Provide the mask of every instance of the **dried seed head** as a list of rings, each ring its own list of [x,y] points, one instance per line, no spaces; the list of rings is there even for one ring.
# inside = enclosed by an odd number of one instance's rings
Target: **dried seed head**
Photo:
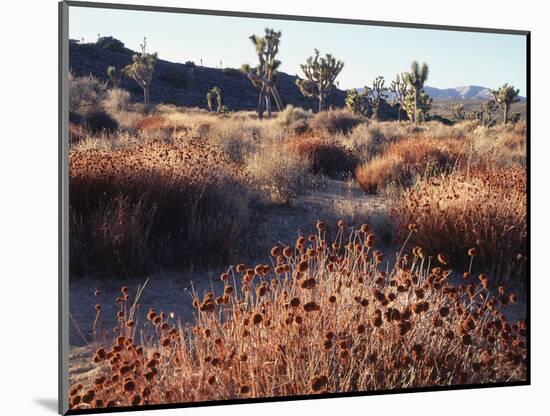
[[[254,315],[253,320],[253,324],[256,325],[260,324],[262,322],[263,318],[262,314],[261,314],[258,313]]]
[[[289,305],[294,308],[298,307],[299,306],[301,302],[299,298],[295,297],[290,300]]]
[[[123,384],[124,391],[128,392],[132,392],[135,390],[136,386],[135,382],[131,380],[127,381]]]
[[[311,389],[313,392],[317,392],[321,390],[327,386],[328,382],[328,377],[323,375],[322,376],[318,376],[313,378],[310,382]]]
[[[320,306],[318,304],[313,301],[312,301],[303,305],[303,309],[307,312],[319,311],[320,310]]]

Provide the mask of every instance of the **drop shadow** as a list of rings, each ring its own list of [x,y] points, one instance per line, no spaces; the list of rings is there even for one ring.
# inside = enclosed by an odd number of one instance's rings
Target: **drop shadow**
[[[58,410],[58,402],[57,398],[35,398],[34,401],[35,403],[52,412],[57,414]]]

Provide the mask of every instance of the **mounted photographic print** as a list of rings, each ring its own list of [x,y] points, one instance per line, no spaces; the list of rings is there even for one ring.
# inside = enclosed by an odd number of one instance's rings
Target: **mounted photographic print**
[[[529,384],[529,31],[442,26],[68,1],[60,3],[60,412],[73,414],[472,388]]]

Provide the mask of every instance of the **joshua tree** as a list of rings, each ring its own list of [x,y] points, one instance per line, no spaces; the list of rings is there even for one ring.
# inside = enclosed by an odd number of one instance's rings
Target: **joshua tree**
[[[219,87],[215,86],[207,93],[207,101],[208,107],[210,111],[214,111],[213,99],[215,98],[216,100],[216,111],[218,112],[222,112],[223,105],[222,101],[221,90]]]
[[[296,84],[304,96],[310,97],[314,96],[318,98],[319,106],[319,112],[324,109],[325,101],[331,94],[335,80],[341,71],[344,65],[342,61],[337,60],[330,54],[326,54],[324,58],[319,56],[319,50],[314,50],[315,55],[308,58],[305,64],[300,65],[306,79],[297,78]]]
[[[142,50],[141,54],[134,54],[132,57],[132,63],[126,66],[123,71],[124,75],[127,75],[133,79],[142,87],[144,94],[144,101],[145,105],[148,105],[150,100],[150,87],[155,66],[157,59],[157,53],[150,54],[146,52],[146,38],[144,38],[144,42],[140,45]]]
[[[511,84],[506,83],[497,90],[493,90],[492,93],[496,101],[503,111],[503,123],[506,124],[508,120],[508,114],[510,109],[510,105],[519,101],[519,89],[515,89]]]
[[[351,111],[356,114],[367,115],[368,111],[368,105],[365,94],[359,93],[357,89],[348,89],[346,95],[345,102],[345,106]]]
[[[379,113],[379,109],[381,101],[387,98],[387,87],[384,86],[385,82],[384,78],[381,76],[377,76],[374,80],[371,87],[365,86],[365,94],[367,101],[372,109],[372,119],[378,119]]]
[[[463,104],[456,104],[451,107],[453,121],[461,121],[465,119],[464,106]]]
[[[417,61],[413,61],[411,68],[411,72],[405,73],[405,79],[410,86],[413,90],[414,96],[414,123],[417,124],[420,122],[420,111],[419,104],[421,91],[423,90],[424,84],[427,79],[428,75],[428,67],[426,63],[423,63],[421,69]]]
[[[518,123],[519,122],[521,118],[521,114],[518,112],[513,112],[510,117],[510,121],[514,124]]]
[[[276,32],[272,29],[266,28],[264,37],[253,35],[249,38],[255,47],[259,62],[258,66],[252,67],[248,64],[244,64],[241,69],[247,76],[254,86],[260,90],[259,100],[257,109],[259,118],[262,119],[264,111],[267,111],[269,119],[271,116],[271,96],[275,100],[278,110],[282,111],[283,105],[276,87],[277,75],[277,71],[281,62],[275,58],[279,50],[281,31]]]
[[[393,105],[398,104],[398,121],[401,121],[401,114],[404,106],[404,102],[407,94],[408,84],[405,78],[405,74],[401,73],[396,75],[396,79],[392,81],[390,85],[389,90],[393,95]]]
[[[481,117],[481,121],[482,125],[489,127],[496,123],[496,113],[498,109],[498,105],[495,100],[491,100],[484,102],[481,106],[481,111],[480,109]]]
[[[428,94],[421,90],[417,93],[413,90],[409,90],[406,96],[404,103],[404,108],[407,113],[410,120],[412,121],[416,120],[416,123],[426,120],[429,114],[433,100]]]
[[[109,77],[111,81],[113,89],[114,88],[119,88],[121,82],[124,76],[124,72],[123,70],[119,70],[114,66],[109,66],[107,70],[107,74]]]

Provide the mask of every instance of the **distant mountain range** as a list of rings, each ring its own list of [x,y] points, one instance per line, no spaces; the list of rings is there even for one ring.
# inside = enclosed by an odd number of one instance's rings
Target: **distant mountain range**
[[[484,101],[493,99],[494,98],[491,92],[491,89],[486,87],[470,85],[472,86],[463,86],[452,88],[447,88],[443,89],[430,86],[425,86],[424,91],[435,100],[480,100]],[[363,92],[365,88],[358,88],[358,91]],[[525,101],[525,97],[520,96],[521,101]]]
[[[487,100],[494,99],[490,88],[479,86],[463,86],[452,88],[440,89],[435,87],[427,86],[424,89],[426,93],[435,99],[482,100]],[[520,96],[520,100],[525,100],[525,97]]]

